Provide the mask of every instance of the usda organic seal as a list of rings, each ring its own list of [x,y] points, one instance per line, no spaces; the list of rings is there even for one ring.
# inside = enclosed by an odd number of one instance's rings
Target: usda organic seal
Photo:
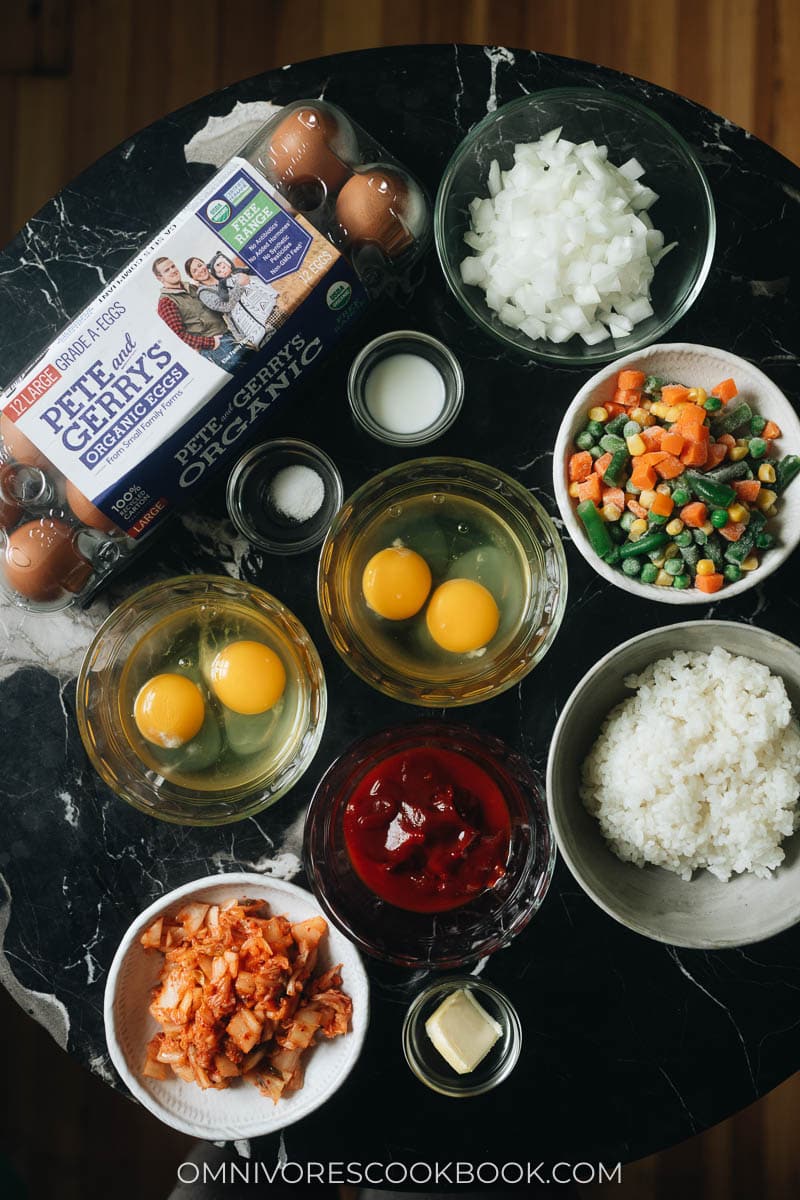
[[[330,286],[326,294],[326,301],[329,308],[333,310],[338,310],[346,307],[350,301],[352,293],[352,287],[347,281],[338,281]]]
[[[231,214],[231,209],[228,203],[218,198],[211,201],[208,205],[206,211],[208,219],[215,224],[221,224],[228,220]]]

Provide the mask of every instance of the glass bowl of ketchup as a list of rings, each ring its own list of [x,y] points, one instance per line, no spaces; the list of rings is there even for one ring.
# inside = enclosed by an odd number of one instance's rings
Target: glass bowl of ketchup
[[[425,722],[376,733],[357,742],[326,771],[311,801],[305,828],[304,860],[311,884],[326,915],[366,953],[403,967],[457,967],[502,948],[527,924],[544,899],[554,868],[555,847],[539,782],[528,763],[501,740],[465,726]]]

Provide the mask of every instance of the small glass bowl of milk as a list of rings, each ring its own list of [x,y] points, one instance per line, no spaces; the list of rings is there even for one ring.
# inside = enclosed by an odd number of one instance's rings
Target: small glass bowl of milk
[[[418,446],[435,440],[453,424],[461,408],[464,391],[464,376],[459,362],[448,348],[430,335],[412,330],[401,330],[382,335],[365,346],[352,363],[348,378],[348,396],[355,422],[368,434],[385,443],[406,447]]]

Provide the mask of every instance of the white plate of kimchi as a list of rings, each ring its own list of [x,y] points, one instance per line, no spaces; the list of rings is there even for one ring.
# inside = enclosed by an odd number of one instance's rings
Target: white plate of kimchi
[[[332,1096],[353,1068],[365,1038],[369,1015],[368,981],[358,951],[337,929],[325,921],[312,894],[290,883],[251,873],[215,875],[183,886],[157,900],[132,923],[115,955],[107,981],[104,1009],[106,1036],[112,1061],[133,1095],[161,1121],[193,1137],[217,1141],[242,1139],[271,1134],[305,1117]]]

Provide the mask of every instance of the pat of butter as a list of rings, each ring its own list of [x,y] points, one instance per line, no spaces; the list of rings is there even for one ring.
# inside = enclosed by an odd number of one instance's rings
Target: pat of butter
[[[426,1032],[437,1050],[458,1074],[466,1074],[472,1072],[486,1056],[502,1035],[502,1028],[485,1010],[468,989],[460,988],[451,993],[438,1007],[425,1023]]]

